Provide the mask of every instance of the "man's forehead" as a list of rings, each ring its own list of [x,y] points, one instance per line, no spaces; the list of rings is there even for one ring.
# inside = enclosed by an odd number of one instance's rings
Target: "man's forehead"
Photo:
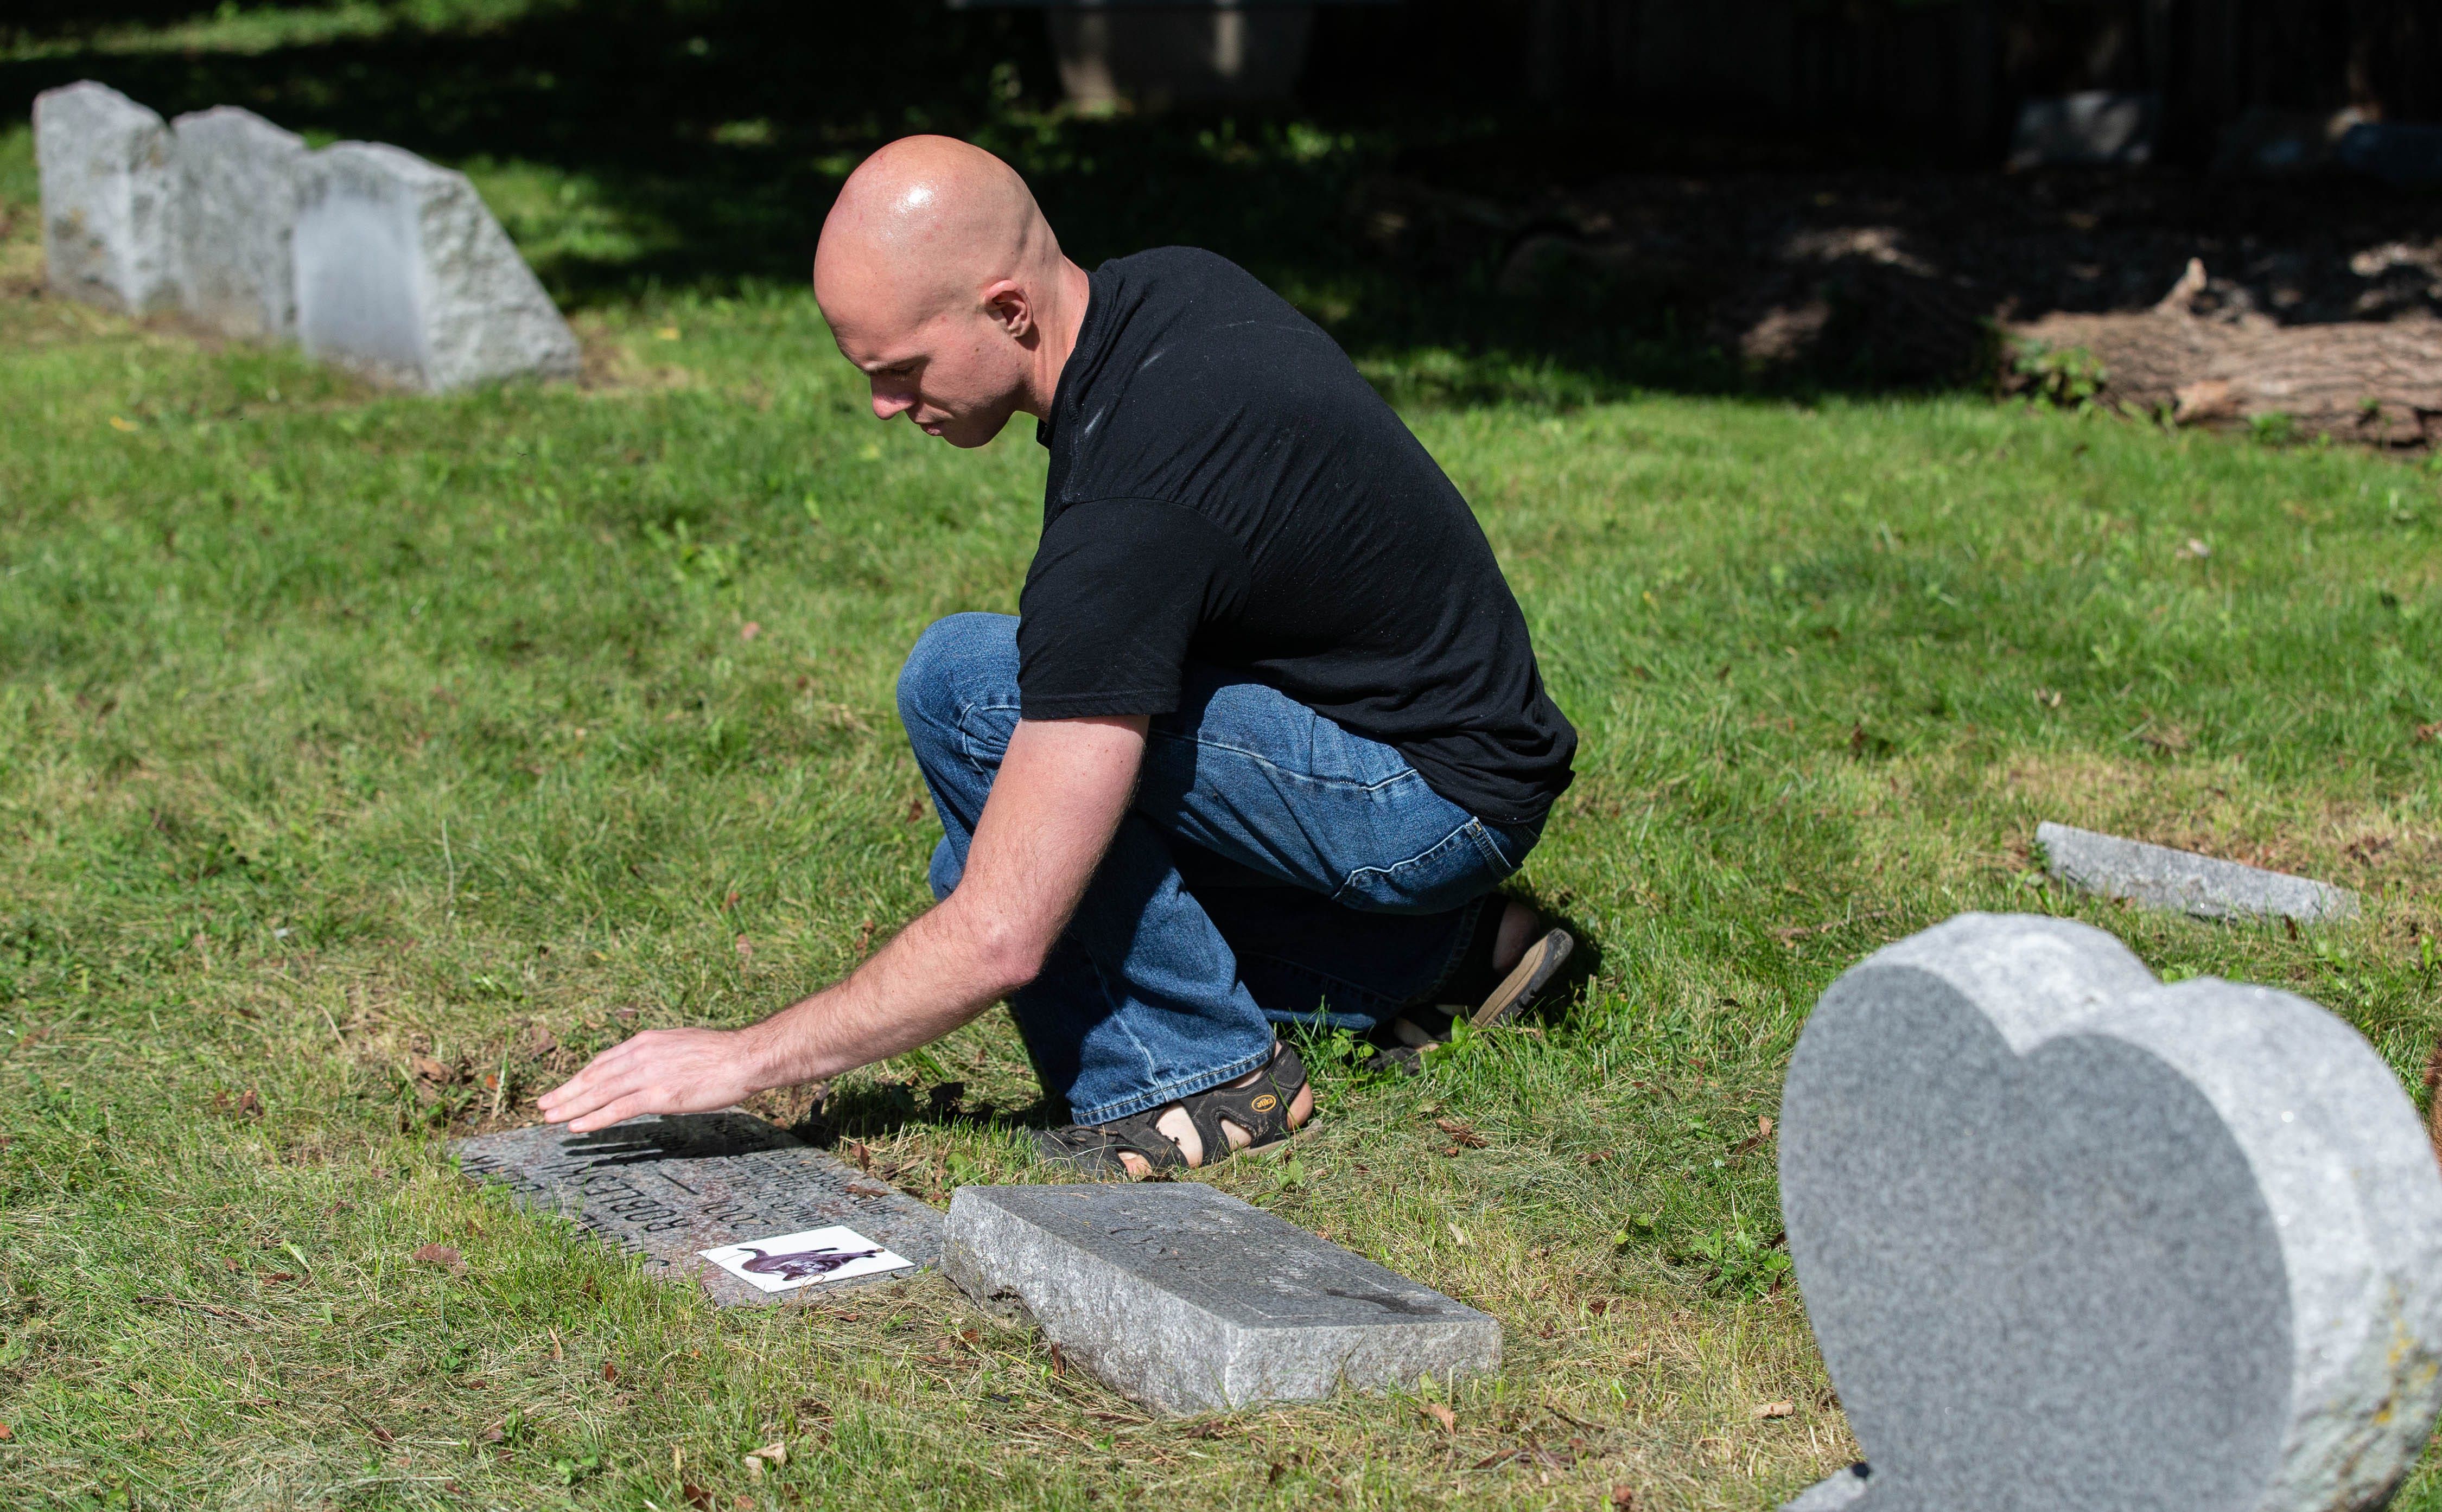
[[[889,368],[930,356],[939,320],[939,316],[895,330],[866,327],[845,322],[833,325],[834,344],[852,364],[868,371]]]

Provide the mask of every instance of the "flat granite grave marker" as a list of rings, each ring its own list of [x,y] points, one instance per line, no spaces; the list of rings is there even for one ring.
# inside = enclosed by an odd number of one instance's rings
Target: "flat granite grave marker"
[[[1883,949],[1838,978],[1820,999],[1796,1046],[1782,1101],[1779,1163],[1784,1220],[1809,1319],[1872,1474],[1840,1473],[1792,1505],[1879,1512],[2336,1512],[2379,1505],[2414,1465],[2442,1407],[2442,1171],[2393,1071],[2351,1028],[2311,1002],[2264,988],[2203,977],[2166,987],[2110,935],[2067,920],[1968,914]]]
[[[766,1293],[702,1258],[698,1251],[843,1225],[922,1267],[939,1262],[943,1221],[938,1211],[750,1114],[726,1112],[635,1118],[585,1136],[550,1124],[460,1139],[451,1145],[465,1176],[506,1186],[523,1206],[570,1216],[610,1244],[642,1255],[649,1267],[696,1278],[713,1300],[724,1305],[802,1303],[833,1291],[909,1273],[903,1270]]]
[[[1164,1411],[1188,1414],[1268,1401],[1320,1399],[1342,1383],[1368,1390],[1499,1368],[1502,1337],[1498,1321],[1207,1185],[1169,1183],[959,1188],[953,1199],[942,1260],[944,1272],[979,1303],[1020,1304],[1066,1357],[1124,1394]]]
[[[511,375],[574,376],[580,363],[577,341],[533,273],[465,176],[383,143],[341,142],[306,156],[300,175],[294,246],[298,335],[307,353],[392,382],[437,392]]]
[[[2050,875],[2082,890],[2208,919],[2276,917],[2312,922],[2354,917],[2360,904],[2354,893],[2320,882],[2046,821],[2038,826],[2035,839],[2045,849]]]
[[[44,92],[34,101],[33,118],[43,209],[43,231],[49,286],[64,297],[139,315],[173,306],[177,299],[173,242],[177,183],[174,145],[169,127],[158,114],[99,82],[88,81]]]

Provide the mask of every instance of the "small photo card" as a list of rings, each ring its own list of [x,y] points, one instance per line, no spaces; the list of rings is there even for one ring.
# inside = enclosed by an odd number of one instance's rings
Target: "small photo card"
[[[769,1294],[822,1283],[840,1281],[909,1266],[914,1264],[845,1226],[835,1226],[702,1250],[698,1253],[731,1274]]]

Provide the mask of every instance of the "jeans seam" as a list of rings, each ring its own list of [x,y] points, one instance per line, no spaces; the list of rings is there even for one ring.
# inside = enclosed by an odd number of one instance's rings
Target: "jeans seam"
[[[1355,889],[1358,878],[1367,876],[1394,877],[1402,871],[1425,864],[1448,849],[1454,844],[1468,839],[1467,830],[1479,823],[1471,818],[1467,824],[1455,829],[1442,839],[1424,850],[1386,867],[1361,867],[1354,869],[1345,875],[1339,887],[1330,897],[1335,903],[1344,899]]]
[[[1365,781],[1353,778],[1321,776],[1285,767],[1257,752],[1199,737],[1155,730],[1151,733],[1156,737],[1239,756],[1277,775],[1318,787],[1352,790],[1371,793],[1378,792],[1409,779],[1422,780],[1421,775],[1412,766],[1406,767],[1378,781]]]
[[[1161,1084],[1127,1099],[1087,1110],[1070,1110],[1077,1122],[1085,1125],[1103,1124],[1158,1107],[1175,1101],[1205,1091],[1268,1064],[1275,1050],[1269,1044],[1260,1052],[1214,1070],[1194,1073]]]
[[[985,775],[988,770],[977,755],[976,738],[969,727],[970,717],[981,710],[1000,711],[1020,707],[1016,702],[987,702],[979,701],[966,701],[959,703],[954,723],[958,736],[961,754],[978,775]]]
[[[1471,820],[1467,829],[1480,852],[1503,880],[1518,869],[1501,851],[1485,826],[1479,820]]]

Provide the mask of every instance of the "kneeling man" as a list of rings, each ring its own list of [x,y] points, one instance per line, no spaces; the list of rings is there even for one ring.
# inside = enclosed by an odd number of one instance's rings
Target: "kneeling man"
[[[1570,777],[1576,733],[1543,690],[1523,617],[1472,514],[1436,464],[1324,333],[1233,264],[1197,249],[1157,248],[1084,270],[1066,258],[1022,179],[989,153],[945,137],[912,137],[877,152],[846,183],[818,245],[814,291],[842,352],[869,377],[873,408],[960,446],[982,446],[1023,410],[1050,452],[1043,533],[1014,616],[959,613],[925,630],[899,681],[900,712],[945,832],[928,878],[939,901],[844,981],[742,1030],[647,1030],[603,1053],[541,1102],[546,1117],[585,1132],[637,1114],[713,1110],[764,1088],[831,1077],[937,1039],[1006,997],[1048,1091],[1064,1098],[1076,1123],[1037,1136],[1050,1158],[1102,1175],[1198,1165],[1288,1138],[1314,1105],[1303,1069],[1275,1022],[1351,1027],[1410,1061],[1460,1013],[1496,1023],[1555,980],[1571,940],[1494,891],[1522,862]]]

